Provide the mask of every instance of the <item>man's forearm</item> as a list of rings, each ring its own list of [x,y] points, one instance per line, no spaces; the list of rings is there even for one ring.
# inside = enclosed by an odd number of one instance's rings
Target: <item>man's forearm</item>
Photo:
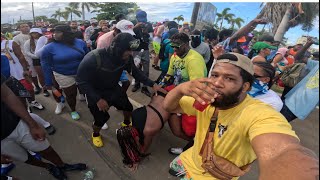
[[[35,122],[27,111],[25,107],[17,96],[5,85],[1,85],[1,101],[6,104],[9,108],[27,124],[30,128],[33,127],[37,126],[38,124]]]
[[[257,23],[253,20],[251,21],[245,26],[240,29],[233,35],[232,36],[230,39],[230,43],[234,42],[235,41],[241,37],[248,34],[249,32],[253,31],[256,27]]]
[[[167,94],[163,102],[163,108],[167,111],[173,113],[181,113],[182,111],[179,102],[180,100],[184,95],[181,91],[180,89],[181,85],[180,85],[176,87]]]
[[[310,150],[300,145],[298,145],[288,148],[279,155],[263,163],[262,164],[258,158],[259,162],[260,175],[259,179],[261,180],[278,179],[282,179],[286,180],[291,179],[299,179],[303,180],[316,179],[319,177],[319,164],[318,157]]]
[[[295,61],[301,62],[303,59],[303,57],[305,53],[309,48],[312,44],[313,43],[308,43],[308,42],[295,54],[294,59],[295,57]]]

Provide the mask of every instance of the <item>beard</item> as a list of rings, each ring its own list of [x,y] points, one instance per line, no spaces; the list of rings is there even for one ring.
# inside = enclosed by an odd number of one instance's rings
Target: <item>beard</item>
[[[226,95],[225,94],[221,94],[222,99],[217,100],[210,104],[213,106],[221,108],[226,108],[234,105],[238,103],[239,101],[239,97],[243,89],[243,88],[242,86],[239,90],[234,93]]]

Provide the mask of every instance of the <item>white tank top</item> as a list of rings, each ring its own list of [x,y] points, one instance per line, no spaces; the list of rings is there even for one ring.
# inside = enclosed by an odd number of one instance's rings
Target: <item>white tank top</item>
[[[3,40],[1,42],[1,55],[6,55],[6,51],[11,57],[12,58],[8,57],[9,61],[10,69],[10,75],[14,77],[18,80],[20,80],[24,79],[23,74],[23,69],[22,65],[21,65],[19,60],[16,56],[13,51],[12,44],[13,44],[13,40]],[[7,46],[6,48],[6,42],[8,41]]]

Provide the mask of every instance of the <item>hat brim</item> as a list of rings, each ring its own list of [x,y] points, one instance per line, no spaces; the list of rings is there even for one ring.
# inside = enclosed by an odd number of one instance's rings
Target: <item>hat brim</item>
[[[147,18],[143,17],[140,17],[136,19],[138,20],[136,21],[141,22],[145,22],[146,23],[147,22]]]
[[[123,33],[128,33],[132,35],[136,35],[133,30],[119,30]]]
[[[270,47],[266,47],[273,50],[277,49],[277,47],[273,46],[268,46]]]

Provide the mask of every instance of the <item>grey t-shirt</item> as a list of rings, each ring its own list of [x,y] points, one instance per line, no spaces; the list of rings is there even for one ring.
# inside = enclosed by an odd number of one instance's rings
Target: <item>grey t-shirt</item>
[[[195,50],[196,51],[204,58],[205,62],[205,63],[209,63],[208,62],[210,59],[210,49],[209,45],[203,42],[201,42],[201,44],[195,48],[194,49],[191,45],[191,40],[189,43],[191,49]]]

